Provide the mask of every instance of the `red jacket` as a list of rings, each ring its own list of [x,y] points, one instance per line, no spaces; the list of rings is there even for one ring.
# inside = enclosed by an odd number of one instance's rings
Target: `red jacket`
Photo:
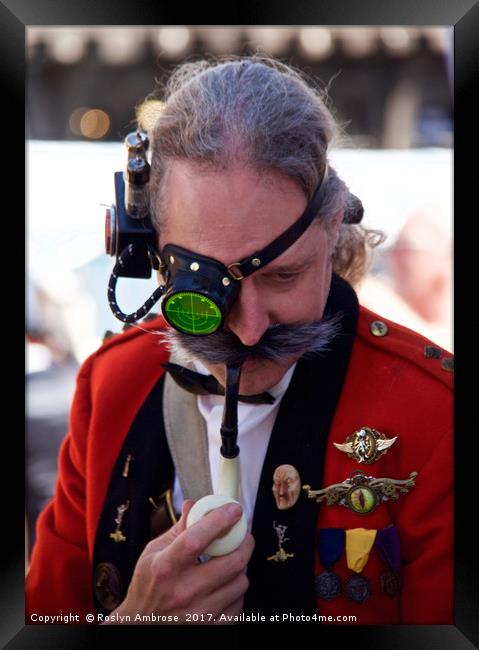
[[[356,604],[342,595],[330,601],[319,600],[320,614],[333,616],[356,615],[356,624],[453,624],[453,503],[452,373],[442,367],[442,361],[450,355],[442,350],[442,358],[425,358],[424,347],[432,344],[424,338],[361,307],[358,327],[347,375],[329,434],[323,484],[311,488],[318,489],[344,481],[355,469],[364,469],[375,477],[406,479],[412,471],[418,472],[415,487],[407,494],[383,504],[367,516],[361,517],[340,505],[320,507],[318,528],[384,528],[393,522],[400,534],[403,586],[399,596],[392,598],[373,590],[372,596],[362,604]],[[26,611],[28,624],[32,613],[52,615],[78,613],[82,623],[86,614],[95,612],[92,593],[92,556],[96,530],[114,464],[135,415],[163,371],[161,367],[168,355],[157,337],[133,328],[105,342],[80,368],[70,419],[70,431],[60,450],[58,480],[54,497],[37,520],[37,538],[26,583]],[[364,467],[333,446],[333,442],[344,443],[347,436],[362,426],[374,428],[390,437],[397,436],[396,444],[375,463]],[[374,548],[364,572],[375,585],[384,568]],[[371,334],[370,323],[380,319],[390,327],[386,336],[378,337]],[[343,579],[350,575],[344,555],[333,569]],[[165,322],[160,318],[145,325],[145,329],[159,329]],[[317,574],[323,570],[317,557]]]

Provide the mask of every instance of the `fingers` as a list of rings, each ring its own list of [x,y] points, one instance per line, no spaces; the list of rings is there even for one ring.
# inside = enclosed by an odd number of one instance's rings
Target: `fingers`
[[[234,622],[232,616],[242,611],[242,599],[249,586],[249,582],[246,575],[246,568],[254,548],[254,538],[248,533],[246,538],[238,549],[230,554],[212,559],[197,569],[193,580],[197,586],[195,601],[192,605],[196,612],[212,615],[217,619],[210,622],[224,624]],[[230,617],[220,615],[226,612]]]
[[[212,624],[228,624],[235,623],[234,617],[241,613],[243,606],[243,598],[249,586],[249,582],[244,572],[241,573],[217,590],[206,597],[202,597],[188,607],[188,614],[193,614],[193,620],[206,622]],[[188,619],[187,614],[184,618]]]
[[[181,519],[184,519],[186,523],[186,520],[187,516],[194,504],[194,500],[190,499],[186,499],[183,503],[182,508]]]
[[[236,624],[239,622],[234,618],[239,616],[243,610],[244,602],[243,596],[215,616],[214,625]]]
[[[198,567],[197,572],[198,579],[200,579],[205,586],[204,594],[207,596],[221,587],[232,579],[240,574],[245,572],[255,546],[254,538],[248,533],[240,546],[235,551],[223,556],[212,558],[207,562]]]
[[[197,522],[187,529],[183,530],[181,535],[168,547],[168,551],[171,561],[183,565],[195,563],[197,559],[214,540],[226,534],[235,523],[241,518],[242,508],[239,504],[233,503],[229,503],[210,512]]]
[[[241,505],[228,503],[209,513],[186,530],[186,518],[193,504],[190,500],[184,504],[180,521],[163,535],[149,543],[137,564],[124,604],[128,601],[128,611],[148,612],[157,611],[166,614],[204,613],[209,619],[224,611],[233,611],[233,605],[240,602],[249,585],[246,575],[246,568],[254,548],[254,538],[248,533],[238,548],[228,555],[216,557],[202,564],[197,564],[197,559],[214,539],[223,535],[239,520],[242,514]],[[225,619],[222,623],[231,622]]]
[[[209,596],[201,608],[213,612],[216,622],[223,623],[227,623],[232,621],[221,617],[221,613],[238,613],[241,611],[243,598],[249,587],[249,582],[246,574],[243,572],[233,580],[224,585]],[[238,605],[240,602],[241,606],[238,612]]]
[[[194,501],[190,499],[183,501],[181,517],[172,527],[163,534],[153,540],[145,547],[144,554],[146,555],[162,551],[170,545],[186,528],[186,520],[189,512],[194,505]]]

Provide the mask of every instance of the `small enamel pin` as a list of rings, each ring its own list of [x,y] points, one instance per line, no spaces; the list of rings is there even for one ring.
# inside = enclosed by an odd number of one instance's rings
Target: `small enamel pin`
[[[348,436],[345,443],[341,444],[337,443],[333,443],[335,447],[360,463],[369,464],[373,463],[386,453],[389,448],[396,442],[398,436],[388,439],[385,434],[368,427],[362,427]]]
[[[397,500],[401,493],[407,494],[411,488],[415,486],[415,479],[419,473],[411,472],[407,480],[399,480],[387,478],[375,478],[367,475],[358,469],[347,479],[341,483],[331,485],[321,490],[312,490],[308,484],[302,487],[307,493],[308,498],[315,499],[317,503],[326,501],[326,505],[341,505],[346,507],[358,514],[363,515],[369,514],[384,501]]]
[[[277,526],[275,521],[273,522],[273,526],[275,530],[278,537],[278,551],[273,555],[267,558],[268,561],[274,560],[276,562],[285,562],[289,557],[294,557],[294,553],[288,553],[284,550],[283,546],[284,542],[289,541],[289,538],[284,537],[287,526],[279,524]]]
[[[126,458],[122,474],[122,476],[126,478],[129,474],[130,464],[133,459],[134,461],[132,454],[128,454]]]
[[[117,543],[121,542],[126,541],[126,537],[123,534],[120,529],[122,522],[124,514],[128,509],[129,505],[129,501],[127,501],[126,504],[121,504],[117,509],[117,516],[114,521],[117,525],[116,529],[114,533],[110,533],[109,537],[113,539]]]
[[[285,510],[290,508],[295,505],[299,497],[301,489],[301,483],[299,474],[294,466],[288,464],[284,464],[277,467],[273,475],[273,484],[272,489],[278,510]]]

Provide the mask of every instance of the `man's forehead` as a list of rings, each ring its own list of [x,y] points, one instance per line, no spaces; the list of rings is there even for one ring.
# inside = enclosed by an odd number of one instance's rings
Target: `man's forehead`
[[[194,164],[181,161],[172,164],[168,175],[166,217],[160,236],[160,246],[172,243],[228,264],[244,258],[263,248],[288,228],[302,213],[306,206],[306,199],[300,187],[286,176],[268,172],[260,175],[254,169],[242,167],[220,171],[208,169]],[[313,224],[304,235],[264,270],[282,271],[308,262],[315,252],[315,243],[311,236],[317,224]]]
[[[286,174],[274,169],[260,169],[253,166],[239,154],[238,159],[233,163],[224,167],[217,167],[211,164],[183,159],[174,160],[168,166],[168,176],[170,180],[193,183],[198,180],[208,182],[217,181],[223,183],[229,178],[233,179],[243,178],[267,189],[279,189],[286,193],[290,192],[293,187],[296,191],[300,189],[298,184]]]

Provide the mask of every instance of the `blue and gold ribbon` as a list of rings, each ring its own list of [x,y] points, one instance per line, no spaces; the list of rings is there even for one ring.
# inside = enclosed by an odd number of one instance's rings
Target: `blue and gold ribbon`
[[[377,530],[373,529],[356,528],[354,529],[346,530],[346,555],[348,568],[357,573],[361,572],[368,562],[370,552],[374,544],[376,538]]]
[[[339,560],[343,552],[345,545],[345,530],[341,528],[324,528],[320,530],[318,537],[318,548],[319,556],[322,566],[329,569],[331,566]]]
[[[345,533],[344,529],[338,528],[324,528],[319,531],[317,546],[320,560],[325,570],[315,578],[315,586],[318,596],[328,601],[338,596],[341,592],[341,581],[338,575],[331,571],[331,567],[339,560],[343,552],[345,545]]]
[[[355,572],[348,580],[345,585],[348,598],[354,602],[361,604],[371,596],[371,587],[369,579],[365,576],[360,574],[368,562],[370,552],[374,544],[376,538],[377,530],[373,529],[356,528],[354,529],[346,530],[346,556],[348,568]]]

